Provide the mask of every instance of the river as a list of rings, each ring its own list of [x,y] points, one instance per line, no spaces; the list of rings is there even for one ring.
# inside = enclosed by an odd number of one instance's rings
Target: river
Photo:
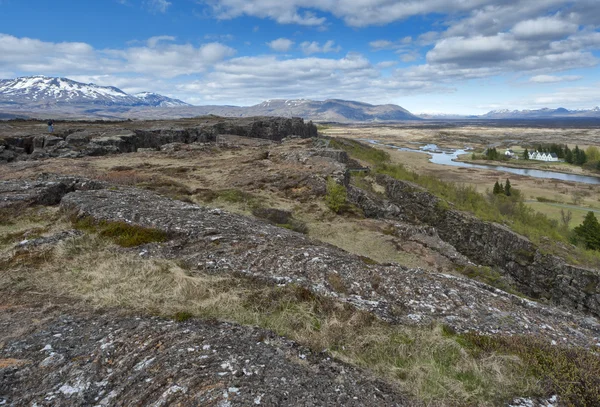
[[[436,164],[452,166],[457,167],[474,168],[499,171],[538,178],[552,179],[590,184],[600,185],[600,178],[598,177],[557,172],[525,168],[516,168],[504,166],[494,165],[471,164],[466,162],[456,161],[459,155],[469,152],[463,149],[455,150],[444,150],[440,149],[434,144],[429,144],[417,149],[412,149],[381,143],[379,141],[370,139],[363,139],[360,141],[365,141],[376,145],[380,145],[402,151],[425,153],[430,155],[430,162]]]

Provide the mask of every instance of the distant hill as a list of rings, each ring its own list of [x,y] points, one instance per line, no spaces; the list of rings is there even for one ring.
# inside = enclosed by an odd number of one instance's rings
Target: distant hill
[[[142,107],[132,109],[125,115],[130,118],[179,118],[211,114],[229,117],[274,116],[287,117],[301,117],[307,120],[344,123],[355,122],[379,122],[392,121],[423,120],[398,105],[373,105],[361,102],[332,99],[317,101],[305,99],[275,99],[265,101],[259,104],[245,107],[233,106],[191,106],[168,109],[154,109],[150,110]]]

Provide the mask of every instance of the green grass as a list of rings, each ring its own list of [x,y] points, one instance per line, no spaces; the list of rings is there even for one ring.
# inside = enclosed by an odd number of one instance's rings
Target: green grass
[[[353,158],[373,164],[375,164],[388,161],[390,157],[388,153],[382,150],[371,147],[359,142],[352,140],[337,138],[331,140],[330,145],[331,148],[340,149],[345,151]]]
[[[80,217],[82,218],[72,219],[73,226],[77,229],[89,232],[97,233],[101,236],[108,238],[121,247],[133,247],[154,242],[163,242],[168,240],[168,234],[162,231],[155,229],[142,227],[137,225],[132,225],[125,222],[119,222],[97,221],[90,217]]]

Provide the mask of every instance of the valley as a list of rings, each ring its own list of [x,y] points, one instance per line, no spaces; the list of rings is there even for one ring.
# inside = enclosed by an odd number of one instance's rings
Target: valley
[[[230,119],[211,116],[182,120],[105,122],[59,121],[51,135],[42,121],[6,121],[0,129],[5,162],[0,165],[0,267],[0,307],[0,373],[3,378],[0,396],[9,402],[51,397],[74,405],[140,397],[184,404],[229,402],[242,404],[325,403],[328,399],[344,405],[547,405],[554,400],[594,400],[599,367],[594,350],[600,340],[600,290],[599,257],[569,244],[536,218],[518,219],[487,204],[484,194],[502,174],[486,170],[441,166],[429,162],[426,154],[382,148],[355,141],[367,137],[402,146],[432,143],[445,147],[480,147],[490,142],[519,144],[519,135],[545,134],[556,141],[568,138],[583,145],[594,138],[596,129],[555,130],[476,128],[427,129],[410,126],[330,126],[319,129],[299,119],[269,118]],[[565,205],[570,195],[588,192],[576,207],[594,207],[598,186],[510,177],[526,198],[557,195]],[[112,366],[129,366],[137,373],[122,384],[126,370]],[[565,373],[574,377],[572,386],[562,387]],[[75,344],[72,334],[95,338]],[[543,361],[536,359],[537,351],[553,357]],[[233,343],[228,332],[236,332],[240,342]],[[278,361],[276,366],[263,358],[263,353]],[[564,361],[566,372],[550,361]],[[15,318],[28,322],[17,330]],[[38,377],[53,368],[41,384]],[[368,173],[354,171],[369,166]],[[133,335],[133,344],[123,338]]]

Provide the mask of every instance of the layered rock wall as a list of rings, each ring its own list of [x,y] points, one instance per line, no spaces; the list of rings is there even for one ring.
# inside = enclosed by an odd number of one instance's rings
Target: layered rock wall
[[[499,224],[482,221],[475,217],[463,212],[446,208],[439,199],[415,184],[397,180],[385,175],[377,175],[377,183],[385,187],[385,198],[371,196],[351,188],[349,195],[350,200],[362,208],[367,216],[398,219],[415,223],[424,223],[435,227],[440,237],[455,247],[460,253],[476,263],[497,268],[513,280],[520,291],[533,298],[546,299],[556,304],[583,311],[600,316],[600,275],[598,271],[566,264],[562,258],[541,252],[539,248],[526,238]]]

